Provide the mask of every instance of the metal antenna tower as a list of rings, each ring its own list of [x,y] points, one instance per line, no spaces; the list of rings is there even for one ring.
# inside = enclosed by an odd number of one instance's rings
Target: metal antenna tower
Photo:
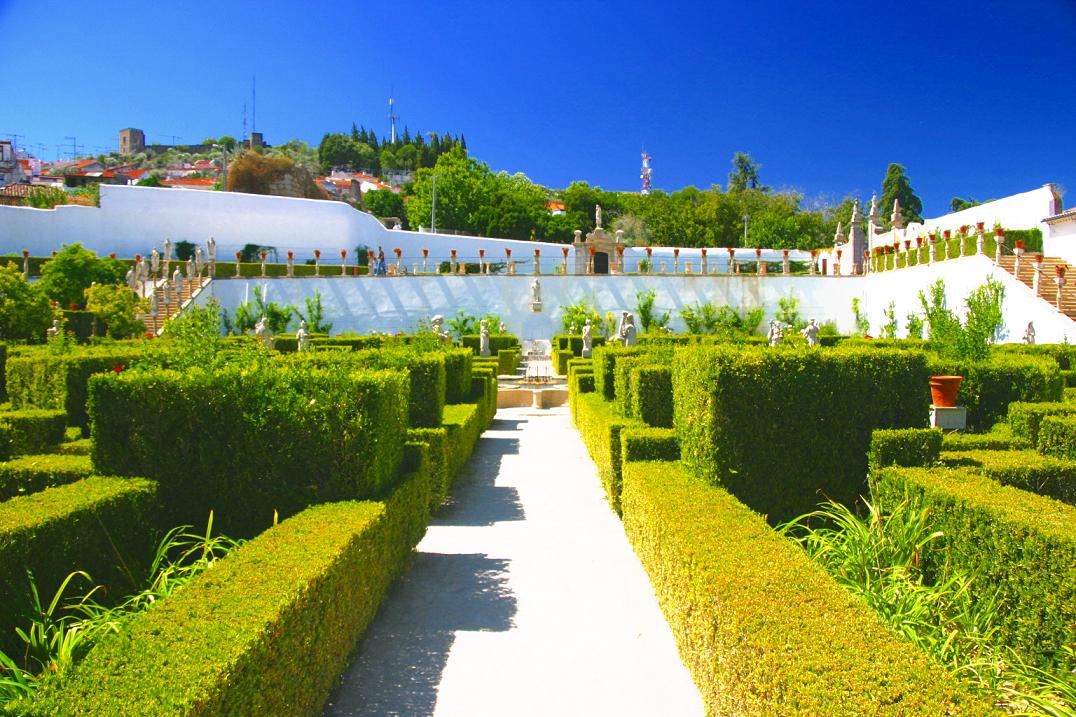
[[[397,133],[396,129],[398,120],[399,118],[395,111],[395,101],[391,94],[388,101],[389,109],[389,113],[388,117],[390,120],[391,144],[395,145],[397,138]]]
[[[70,159],[74,160],[85,147],[82,145],[78,145],[74,136],[65,136],[64,140],[71,140],[70,149],[68,153]]]
[[[256,132],[256,76],[252,76],[252,111],[251,128],[252,134]]]
[[[17,151],[19,146],[20,140],[25,140],[25,135],[14,133],[4,133],[4,136],[9,138],[12,142],[13,150]]]
[[[645,195],[649,195],[651,188],[651,178],[652,170],[650,164],[651,156],[644,150],[642,153],[642,162],[641,175],[642,185],[640,194]]]

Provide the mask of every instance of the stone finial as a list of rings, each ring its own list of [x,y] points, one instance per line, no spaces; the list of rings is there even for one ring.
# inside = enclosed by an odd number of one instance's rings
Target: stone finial
[[[895,228],[901,228],[904,226],[904,222],[899,203],[899,199],[894,199],[894,205],[893,212],[891,216],[891,225]]]
[[[837,245],[843,244],[845,241],[845,236],[842,230],[842,223],[838,221],[838,225],[834,237],[834,244]]]
[[[853,208],[850,223],[853,227],[858,224],[862,221],[862,215],[860,209],[858,200],[853,200]],[[874,211],[872,208],[872,212]]]
[[[873,193],[871,198],[869,218],[871,221],[876,223],[876,220],[880,218],[880,216],[878,213],[878,205],[877,194]]]

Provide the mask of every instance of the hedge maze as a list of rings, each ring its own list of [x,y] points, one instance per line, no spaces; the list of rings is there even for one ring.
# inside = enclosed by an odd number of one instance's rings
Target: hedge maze
[[[709,713],[807,715],[1071,714],[1074,695],[1076,603],[1076,409],[1063,389],[1070,369],[1068,347],[997,347],[988,360],[973,364],[942,362],[921,342],[844,342],[812,350],[796,346],[772,347],[693,338],[595,349],[593,359],[566,358],[572,416],[596,464],[610,504],[644,566]],[[859,542],[818,505],[845,506],[872,541],[897,529],[895,515],[917,515],[920,535],[901,580],[934,601],[929,607],[942,626],[963,625],[958,612],[979,616],[983,634],[955,634],[932,645],[928,635],[893,617],[909,607],[892,605],[898,597],[856,584],[801,547],[794,530],[805,523],[843,550]],[[928,427],[929,377],[940,372],[964,375],[960,403],[968,408],[969,431],[947,435]],[[865,554],[882,556],[886,546],[871,542]],[[974,653],[954,653],[957,643],[976,644]]]
[[[243,340],[215,340],[198,361],[182,360],[178,341],[121,342],[87,347],[5,347],[7,404],[0,411],[0,645],[8,659],[0,661],[0,713],[24,715],[319,715],[330,690],[413,550],[496,411],[497,366],[479,365],[471,350],[421,340],[355,337],[321,341],[312,352],[298,354],[286,340],[273,352]],[[103,630],[65,655],[62,668],[42,669],[42,656],[18,639],[14,628],[28,629],[71,574],[64,600],[99,586],[92,596],[101,609],[118,610],[157,594],[150,607],[117,614],[116,628]],[[238,541],[207,569],[167,592],[146,582],[163,561],[205,558],[157,547],[175,545],[177,525]]]

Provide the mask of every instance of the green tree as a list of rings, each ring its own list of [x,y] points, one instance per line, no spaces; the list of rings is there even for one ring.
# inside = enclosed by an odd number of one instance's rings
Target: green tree
[[[767,188],[759,183],[759,171],[763,165],[756,162],[747,152],[736,152],[732,158],[733,171],[729,173],[729,184],[728,188],[730,192],[738,192],[748,189],[759,189],[765,191]]]
[[[981,205],[981,203],[972,198],[965,199],[958,197],[953,197],[950,202],[950,208],[953,213],[959,211]]]
[[[888,167],[882,186],[882,193],[880,203],[880,210],[887,223],[893,209],[895,200],[899,200],[902,215],[906,223],[923,221],[922,212],[922,201],[914,192],[907,177],[903,166],[892,162]]]
[[[107,284],[122,283],[126,270],[124,263],[114,259],[97,257],[96,253],[86,249],[79,243],[64,245],[60,252],[43,266],[40,284],[46,296],[64,308],[72,306],[78,307],[83,306],[85,290],[93,284]]]
[[[363,196],[363,203],[366,210],[378,218],[395,217],[406,219],[406,211],[402,194],[387,189],[367,191]]]
[[[641,217],[631,214],[622,214],[613,220],[611,227],[614,232],[623,231],[623,243],[629,247],[646,247],[652,245],[654,235],[645,221]]]
[[[142,335],[146,330],[145,324],[135,316],[146,309],[146,302],[127,286],[118,284],[97,284],[86,289],[86,309],[94,314],[100,322],[106,326],[108,335],[113,338],[120,339]]]
[[[14,264],[2,264],[0,268],[0,339],[42,341],[52,318],[52,311],[48,300],[39,284],[28,283]]]

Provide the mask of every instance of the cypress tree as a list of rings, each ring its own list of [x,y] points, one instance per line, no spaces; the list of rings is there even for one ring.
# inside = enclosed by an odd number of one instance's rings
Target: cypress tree
[[[880,209],[888,226],[895,200],[899,200],[902,215],[905,222],[922,222],[922,203],[919,197],[915,194],[905,173],[905,168],[901,165],[892,162],[888,167],[882,186]]]

